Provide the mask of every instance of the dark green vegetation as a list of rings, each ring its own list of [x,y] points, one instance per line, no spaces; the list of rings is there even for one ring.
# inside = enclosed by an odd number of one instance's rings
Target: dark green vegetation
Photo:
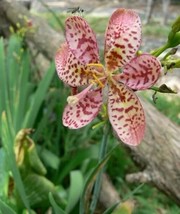
[[[22,213],[31,208],[37,213],[45,213],[51,205],[55,213],[70,213],[74,214],[79,213],[79,201],[86,180],[93,168],[97,165],[99,145],[102,137],[102,127],[92,130],[92,124],[80,130],[70,130],[62,126],[62,115],[63,111],[69,91],[57,77],[53,63],[51,67],[47,68],[47,72],[38,84],[35,78],[37,71],[36,67],[32,65],[33,60],[30,55],[28,49],[21,38],[14,35],[7,41],[0,40],[0,69],[1,74],[0,83],[0,112],[1,116],[0,121],[0,185],[0,213],[7,213],[11,214],[18,213]],[[107,166],[107,171],[123,201],[129,198],[136,200],[135,214],[165,213],[178,214],[178,207],[168,198],[150,185],[129,185],[125,180],[125,174],[139,171],[130,158],[128,153],[123,146],[119,146],[112,154]],[[167,100],[166,95],[161,95],[157,102],[157,108],[173,120],[179,124],[177,117],[179,110],[179,104],[176,96],[170,101]],[[18,131],[25,128],[32,128],[36,131],[30,135],[31,142],[27,139],[16,141],[16,149],[20,144],[25,156],[23,163],[18,162],[17,159],[20,155],[16,153],[16,158],[13,154],[15,137]],[[94,30],[100,33],[104,32],[105,27],[107,23],[107,18],[102,18],[100,22],[98,18],[89,18],[90,23]],[[114,137],[110,134],[109,141],[109,150],[117,143]],[[51,25],[57,28],[57,25],[51,15],[46,15]],[[37,152],[32,153],[31,145],[35,146]],[[93,123],[97,123],[100,119],[96,119]],[[64,23],[64,17],[60,19]],[[59,26],[58,30],[63,30]],[[152,96],[148,94],[148,99]],[[33,159],[36,163],[32,164]]]

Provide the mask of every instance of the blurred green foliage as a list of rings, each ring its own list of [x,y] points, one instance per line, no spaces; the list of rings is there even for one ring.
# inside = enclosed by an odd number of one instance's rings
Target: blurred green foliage
[[[152,91],[145,91],[141,93],[143,94],[142,95],[150,102],[160,111],[170,119],[178,125],[180,125],[180,111],[179,113],[180,105],[180,99],[179,95],[175,94],[167,94],[157,93],[156,95],[157,99],[155,104],[152,97],[154,92]]]
[[[160,38],[167,38],[169,31],[169,27],[168,25],[162,26],[161,25],[161,29],[160,31],[159,24],[158,22],[152,23],[152,22],[147,25],[144,25],[142,26],[143,34],[145,37],[146,35],[155,37],[158,36]]]

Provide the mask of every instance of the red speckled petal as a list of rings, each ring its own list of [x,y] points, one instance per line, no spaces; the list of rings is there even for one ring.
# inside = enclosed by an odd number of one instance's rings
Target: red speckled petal
[[[109,22],[108,26],[106,30],[105,41],[105,59],[106,67],[107,67],[109,71],[113,71],[124,65],[130,61],[135,55],[137,51],[139,48],[141,40],[141,22],[139,17],[138,14],[131,10],[123,9],[117,9],[112,15],[109,21]]]
[[[100,110],[102,103],[102,89],[98,89],[98,90],[91,91],[87,93],[87,95],[76,104],[72,105],[67,105],[64,111],[63,116],[63,125],[68,127],[72,129],[77,129],[82,127],[90,123],[97,115]]]
[[[108,110],[110,122],[113,128],[116,132],[119,138],[126,144],[134,146],[138,145],[141,141],[143,139],[145,127],[145,118],[143,109],[141,104],[139,100],[133,91],[132,91],[122,83],[117,83],[114,81],[110,83],[109,89]]]
[[[161,65],[159,61],[154,56],[147,54],[143,54],[131,60],[131,62],[126,65],[125,66],[123,69],[123,73],[120,74],[116,76],[118,81],[122,82],[131,88],[137,90],[141,90],[146,89],[152,86],[158,79],[160,75],[161,69]]]
[[[75,87],[88,84],[88,79],[87,75],[85,71],[85,66],[79,62],[71,52],[69,49],[67,44],[65,42],[57,52],[55,56],[55,62],[57,73],[60,79],[67,84],[73,87]]]
[[[66,21],[65,30],[66,28],[66,39],[69,46],[69,47],[74,55],[80,62],[84,64],[93,63],[98,63],[99,61],[99,57],[97,43],[96,37],[94,33],[88,24],[82,17],[76,16],[71,16],[73,17],[69,17]]]

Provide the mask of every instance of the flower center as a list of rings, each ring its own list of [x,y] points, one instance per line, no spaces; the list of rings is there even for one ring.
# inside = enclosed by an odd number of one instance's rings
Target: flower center
[[[102,88],[106,87],[105,86],[105,84],[104,84],[106,79],[107,79],[105,72],[104,66],[102,64],[98,63],[91,63],[87,64],[87,72],[91,73],[92,74],[91,77],[91,83],[95,85],[97,85]]]

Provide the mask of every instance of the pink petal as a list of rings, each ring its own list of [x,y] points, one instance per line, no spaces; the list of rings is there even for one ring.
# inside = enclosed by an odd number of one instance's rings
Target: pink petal
[[[126,144],[134,146],[138,145],[141,141],[143,139],[145,127],[145,118],[143,109],[141,104],[139,100],[133,91],[132,91],[127,87],[121,83],[117,83],[114,81],[110,83],[109,89],[108,110],[110,122],[113,128],[116,132],[119,138]]]
[[[82,17],[76,16],[72,16],[67,19],[65,28],[66,30],[66,39],[69,46],[69,47],[74,55],[81,63],[86,64],[91,63],[95,63],[99,62],[99,57],[97,43],[96,37],[94,33],[88,24]]]
[[[61,47],[57,52],[55,56],[55,62],[57,73],[60,79],[67,84],[73,87],[75,87],[88,84],[88,79],[87,75],[85,71],[85,66],[78,61],[71,52],[66,43],[61,46]]]
[[[115,70],[124,65],[128,62],[134,57],[136,53],[139,48],[141,40],[141,23],[140,18],[137,13],[132,10],[124,9],[117,9],[112,15],[109,21],[108,28],[107,26],[105,37],[105,61],[107,68],[111,71]]]
[[[122,82],[128,86],[133,89],[138,90],[146,89],[152,86],[158,79],[160,75],[161,69],[161,65],[158,59],[155,57],[149,54],[143,54],[131,60],[124,68],[122,73],[116,76],[116,79],[121,82]]]
[[[68,104],[75,104],[79,102],[79,100],[81,100],[87,96],[88,92],[92,89],[93,85],[94,84],[90,84],[89,86],[84,89],[79,93],[76,93],[74,96],[74,94],[71,96],[70,96],[67,98]]]
[[[97,115],[100,110],[102,103],[102,89],[98,89],[98,90],[91,91],[87,93],[86,97],[85,97],[78,102],[77,104],[73,105],[67,105],[64,111],[63,116],[63,125],[68,127],[72,129],[77,129],[82,127],[90,123]]]

